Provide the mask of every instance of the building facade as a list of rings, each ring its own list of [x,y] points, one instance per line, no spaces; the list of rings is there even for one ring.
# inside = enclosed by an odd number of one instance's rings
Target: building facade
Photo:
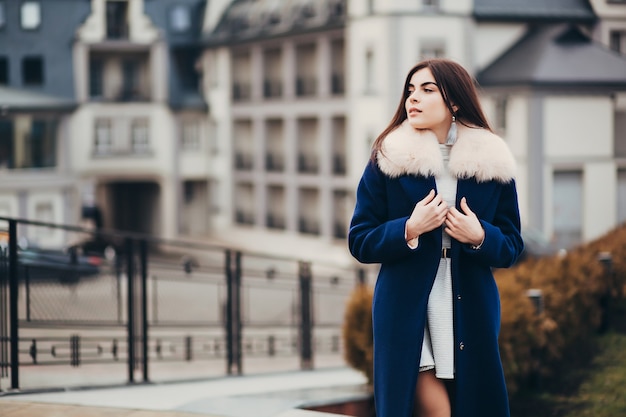
[[[81,216],[81,206],[95,206],[101,211],[104,227],[226,243],[250,250],[351,263],[345,240],[354,202],[354,191],[369,155],[372,142],[388,123],[398,103],[404,78],[410,67],[425,57],[448,57],[464,65],[479,80],[482,101],[494,129],[509,143],[519,163],[518,184],[522,222],[563,248],[595,238],[626,219],[626,2],[618,0],[565,0],[520,2],[515,0],[175,0],[64,0],[52,2],[0,0],[0,82],[3,113],[0,117],[0,213],[76,224]],[[54,109],[56,140],[54,167],[23,162],[30,131],[48,131],[52,128],[24,127],[42,113],[41,102]],[[53,201],[53,216],[36,206],[42,198]]]

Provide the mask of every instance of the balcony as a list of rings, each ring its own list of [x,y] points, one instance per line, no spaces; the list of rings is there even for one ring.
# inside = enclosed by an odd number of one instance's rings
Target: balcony
[[[343,74],[333,74],[331,78],[331,91],[333,95],[341,95],[345,93],[345,78]]]
[[[319,222],[313,219],[310,219],[302,217],[299,220],[299,232],[307,234],[320,235],[320,227]]]
[[[152,98],[151,80],[149,76],[150,70],[150,55],[149,51],[141,49],[131,51],[93,50],[89,58],[89,70],[88,87],[90,100],[104,102],[149,102]]]
[[[272,172],[280,172],[284,171],[284,156],[276,154],[268,153],[265,160],[266,164],[266,170]]]
[[[318,166],[319,166],[317,157],[309,155],[305,155],[301,154],[298,157],[298,172],[302,173],[315,174],[318,172]]]
[[[333,158],[333,174],[338,175],[345,175],[347,170],[346,167],[346,160],[344,155],[334,155]]]
[[[233,86],[232,95],[234,101],[245,101],[250,100],[251,96],[251,87],[249,83],[234,82]]]
[[[237,209],[235,215],[235,220],[237,224],[253,225],[254,223],[254,214],[245,210],[241,209]]]
[[[263,92],[265,98],[277,98],[282,96],[282,81],[278,79],[279,80],[265,80],[263,86],[264,87]]]
[[[284,216],[275,214],[268,214],[266,217],[266,224],[268,228],[285,230],[286,226],[286,222]]]
[[[345,223],[339,221],[335,221],[333,225],[333,236],[338,239],[343,239],[347,238],[347,227]]]
[[[317,91],[317,80],[312,77],[298,77],[296,81],[296,95],[300,97],[309,96],[314,96]]]
[[[235,168],[239,170],[252,170],[253,166],[253,155],[245,153],[239,152],[238,151],[235,155]]]

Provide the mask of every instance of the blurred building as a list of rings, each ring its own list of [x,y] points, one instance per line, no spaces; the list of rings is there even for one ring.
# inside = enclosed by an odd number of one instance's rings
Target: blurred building
[[[626,2],[618,0],[383,0],[96,0],[0,1],[0,213],[75,224],[88,207],[98,208],[104,227],[152,233],[167,237],[198,237],[258,251],[350,262],[345,242],[357,182],[369,156],[371,143],[388,123],[398,103],[407,69],[424,57],[449,57],[463,64],[481,83],[481,97],[493,127],[511,146],[519,162],[518,186],[524,226],[538,230],[563,247],[591,239],[626,220]]]
[[[0,213],[45,221],[74,224],[92,213],[98,213],[103,227],[176,237],[178,233],[207,234],[209,217],[198,201],[207,201],[208,181],[207,107],[199,89],[200,75],[194,66],[199,53],[198,42],[205,1],[201,0],[155,1],[131,0],[116,1],[102,0],[0,1],[0,103],[2,111],[0,123]],[[62,246],[67,237],[60,231],[28,236],[42,245]]]
[[[75,223],[79,213],[76,208],[77,177],[72,165],[70,151],[72,144],[72,116],[77,107],[75,96],[71,45],[76,29],[89,13],[89,2],[73,0],[55,0],[55,7],[50,7],[50,2],[1,0],[0,5],[0,215],[20,217],[60,223]],[[57,232],[40,228],[32,228],[30,237],[45,244],[60,245],[65,237]]]

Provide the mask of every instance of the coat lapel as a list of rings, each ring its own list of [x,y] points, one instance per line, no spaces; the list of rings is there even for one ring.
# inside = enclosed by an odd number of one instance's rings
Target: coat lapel
[[[436,189],[435,178],[431,176],[427,177],[410,175],[399,177],[399,181],[409,201],[414,205],[425,197],[429,193],[431,189]]]
[[[468,205],[473,212],[480,218],[485,209],[494,202],[492,196],[496,189],[497,183],[492,181],[479,183],[473,178],[468,179],[460,179],[457,183],[456,208],[460,211],[460,201],[462,197],[466,197]]]
[[[497,182],[484,182],[478,183],[474,178],[468,179],[460,179],[457,183],[457,189],[455,205],[458,210],[460,210],[460,201],[462,197],[466,197],[469,206],[473,212],[480,216],[483,212],[493,200],[492,196],[495,191],[497,186]],[[425,177],[409,175],[405,175],[398,179],[405,194],[412,206],[421,200],[429,193],[431,189],[436,189],[435,177]]]

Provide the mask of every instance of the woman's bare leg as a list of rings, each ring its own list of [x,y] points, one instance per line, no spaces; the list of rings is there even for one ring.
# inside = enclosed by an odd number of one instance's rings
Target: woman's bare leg
[[[434,369],[429,371],[420,372],[418,379],[416,390],[416,409],[418,417],[451,417],[451,412],[450,401],[446,387],[443,381],[436,378]]]

